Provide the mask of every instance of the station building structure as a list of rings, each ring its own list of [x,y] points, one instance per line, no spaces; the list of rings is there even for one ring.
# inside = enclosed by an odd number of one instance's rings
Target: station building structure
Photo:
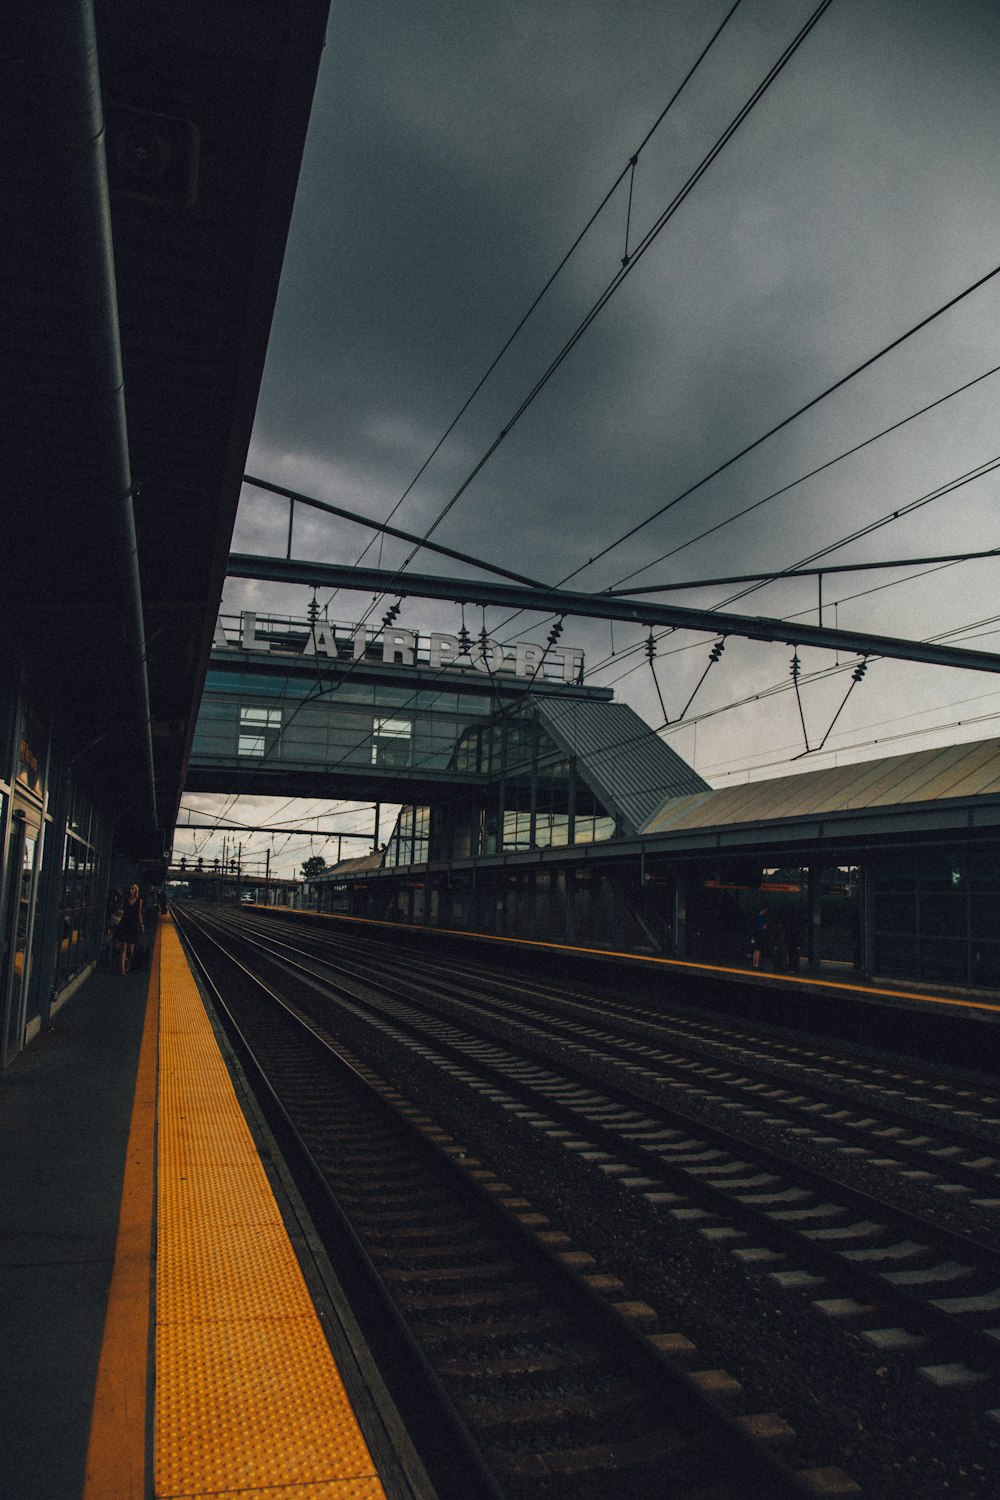
[[[305,902],[323,911],[739,967],[757,961],[782,972],[831,970],[959,987],[1000,988],[1000,740],[983,740],[714,789],[631,709],[583,681],[582,653],[565,646],[530,657],[517,646],[386,628],[359,635],[357,626],[248,616],[219,621],[190,760],[189,783],[197,789],[342,796],[371,795],[401,807],[383,845],[376,825],[371,854],[341,862],[306,887]]]
[[[321,909],[517,938],[653,954],[700,963],[853,974],[963,988],[1000,989],[1000,740],[979,741],[713,790],[691,785],[696,773],[672,765],[673,788],[656,774],[664,746],[651,729],[631,743],[627,770],[615,758],[622,729],[620,706],[597,701],[583,709],[541,697],[517,720],[499,716],[476,729],[505,745],[506,765],[490,778],[473,819],[426,806],[404,808],[377,866],[336,868],[315,885],[315,900]],[[582,788],[592,813],[578,829],[570,811]]]

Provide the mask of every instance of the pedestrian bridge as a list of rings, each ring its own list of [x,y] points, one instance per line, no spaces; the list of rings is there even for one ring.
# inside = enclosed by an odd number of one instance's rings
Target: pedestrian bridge
[[[707,790],[707,784],[630,709],[612,701],[611,689],[582,686],[582,651],[520,642],[506,648],[493,641],[435,632],[427,636],[386,628],[372,636],[349,627],[246,615],[220,622],[194,738],[186,785],[188,791],[308,797],[396,803],[407,809],[408,859],[436,853],[452,857],[595,842],[639,832],[669,798]]]
[[[564,702],[608,702],[611,691],[581,686],[583,652],[571,647],[543,647],[525,641],[506,648],[496,642],[440,632],[418,633],[385,627],[376,632],[362,627],[247,614],[220,617],[195,733],[186,784],[187,791],[289,795],[430,804],[457,787],[484,787],[514,750],[513,739],[500,725],[522,720],[543,697]]]

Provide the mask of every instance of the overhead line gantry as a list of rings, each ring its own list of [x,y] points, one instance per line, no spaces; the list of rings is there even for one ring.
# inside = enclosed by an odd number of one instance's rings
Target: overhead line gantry
[[[524,586],[481,579],[444,578],[375,568],[245,554],[230,554],[227,571],[230,577],[434,599],[589,618],[632,622],[649,628],[664,627],[857,653],[861,656],[888,658],[1000,674],[1000,655],[933,642],[923,642],[760,616],[750,616],[623,597],[539,586]]]

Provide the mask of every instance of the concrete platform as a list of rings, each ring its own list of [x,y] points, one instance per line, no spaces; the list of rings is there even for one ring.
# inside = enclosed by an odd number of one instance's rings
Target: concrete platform
[[[148,976],[95,972],[0,1078],[0,1389],[5,1440],[0,1447],[0,1494],[27,1500],[141,1500],[149,1496],[253,1496],[432,1500],[433,1494],[293,1188],[283,1175],[241,1086],[238,1070],[207,1012],[168,918],[158,934]]]
[[[0,1446],[0,1492],[26,1500],[57,1500],[82,1494],[95,1385],[113,1264],[131,1113],[144,1020],[148,975],[122,977],[104,970],[94,974],[55,1017],[52,1024],[0,1074],[0,1405],[5,1438]]]

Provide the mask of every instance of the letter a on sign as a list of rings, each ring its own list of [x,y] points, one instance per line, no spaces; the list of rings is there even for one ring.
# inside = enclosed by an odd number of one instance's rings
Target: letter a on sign
[[[317,622],[313,627],[312,631],[315,653],[333,659],[338,658],[338,651],[333,630],[327,622]]]

